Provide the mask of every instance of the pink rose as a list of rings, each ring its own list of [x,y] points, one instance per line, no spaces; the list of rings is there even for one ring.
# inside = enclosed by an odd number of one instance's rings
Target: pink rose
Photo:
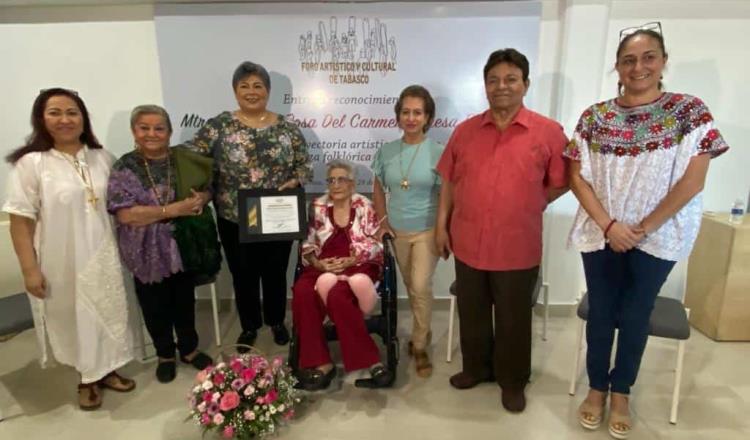
[[[232,438],[234,435],[234,428],[232,425],[228,425],[224,428],[223,433],[223,437],[226,438]]]
[[[222,397],[220,403],[220,409],[223,411],[227,411],[231,410],[235,408],[239,405],[240,399],[239,395],[234,391],[227,391]]]
[[[254,412],[250,410],[245,410],[243,415],[244,415],[245,420],[253,421],[256,417]]]
[[[202,398],[204,402],[211,402],[212,398],[212,394],[210,391],[206,391],[205,393],[204,391]]]
[[[235,372],[233,373],[238,374],[242,371],[243,366],[242,362],[238,359],[233,359],[230,363],[230,368]]]
[[[265,397],[266,403],[270,404],[277,400],[278,396],[278,392],[274,389],[273,389],[267,393]]]
[[[223,374],[219,373],[217,373],[213,378],[213,384],[218,386],[219,385],[223,384],[225,380],[225,376]]]
[[[290,410],[283,414],[283,419],[287,421],[291,420],[294,417],[295,413],[293,409],[290,409]]]
[[[223,423],[225,419],[223,415],[220,413],[218,413],[213,416],[213,423],[217,425],[219,425]]]
[[[205,413],[201,415],[200,422],[202,425],[206,425],[210,424],[211,420],[211,417],[206,413]]]
[[[272,363],[272,367],[275,369],[277,369],[283,365],[283,361],[281,357],[277,356],[273,359]]]
[[[257,375],[257,371],[253,368],[246,368],[241,371],[241,377],[245,382],[249,382],[253,380],[256,376]]]

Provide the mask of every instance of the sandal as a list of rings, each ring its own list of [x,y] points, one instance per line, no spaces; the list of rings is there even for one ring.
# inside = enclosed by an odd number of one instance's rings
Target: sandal
[[[430,361],[426,350],[418,350],[414,348],[412,341],[409,341],[408,346],[408,354],[415,358],[415,367],[417,375],[422,378],[427,378],[431,376],[433,368],[433,366]]]
[[[101,379],[97,382],[99,386],[115,391],[120,392],[127,392],[131,391],[136,387],[136,383],[131,379],[124,378],[116,373],[114,370],[106,375]]]
[[[80,409],[86,411],[92,411],[101,407],[102,401],[101,391],[96,381],[92,383],[84,384],[82,383],[78,385],[78,400]]]
[[[601,426],[604,410],[605,401],[601,406],[594,405],[587,400],[584,400],[578,408],[578,420],[582,427],[589,430],[596,430]]]
[[[621,440],[627,439],[630,432],[632,428],[632,421],[629,415],[619,413],[611,412],[609,419],[609,433],[612,437],[616,439]]]

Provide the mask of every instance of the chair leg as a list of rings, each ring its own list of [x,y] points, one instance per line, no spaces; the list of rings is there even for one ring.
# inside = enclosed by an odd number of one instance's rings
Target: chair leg
[[[452,359],[453,342],[454,326],[454,322],[456,311],[456,297],[451,295],[450,301],[449,318],[449,322],[447,342],[447,355],[446,362],[450,363]]]
[[[578,331],[577,331],[576,354],[575,363],[574,368],[571,374],[569,392],[571,396],[575,395],[576,388],[576,384],[580,369],[581,364],[582,352],[582,347],[584,332],[584,320],[579,319]]]
[[[549,314],[549,284],[545,282],[541,285],[544,291],[543,302],[544,310],[543,319],[543,323],[542,340],[547,342],[547,329]]]
[[[678,344],[677,366],[676,367],[674,385],[671,409],[669,422],[673,425],[677,423],[678,410],[680,391],[683,366],[684,355],[686,340],[680,340]],[[690,310],[686,308],[686,315],[689,317]]]
[[[216,345],[221,347],[221,334],[219,321],[218,306],[217,295],[216,290],[215,283],[211,283],[210,285],[212,308],[213,320],[215,337]]]

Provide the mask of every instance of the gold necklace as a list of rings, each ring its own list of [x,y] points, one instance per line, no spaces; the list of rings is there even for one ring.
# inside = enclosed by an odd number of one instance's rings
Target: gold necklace
[[[237,115],[240,120],[246,124],[251,126],[258,123],[263,123],[268,115],[268,111],[264,111],[264,112],[263,116],[256,121],[253,120],[249,117],[242,113],[242,111],[237,111],[236,115]]]
[[[401,176],[402,178],[400,184],[401,189],[405,191],[410,189],[409,175],[416,158],[419,152],[420,147],[424,142],[424,140],[417,145],[416,149],[412,158],[405,173],[403,169],[403,164],[404,146],[403,139],[401,139],[400,144],[401,153],[399,156],[399,161]]]
[[[93,182],[91,176],[90,169],[86,161],[85,152],[85,148],[83,154],[84,158],[83,164],[79,161],[77,157],[61,151],[63,157],[76,171],[77,176],[81,179],[85,187],[85,190],[87,194],[87,202],[94,208],[99,200],[96,196],[93,186]]]
[[[162,208],[166,207],[166,206],[169,201],[169,196],[171,192],[171,168],[170,155],[168,150],[166,158],[167,158],[167,185],[166,189],[164,193],[164,199],[163,201],[157,190],[156,184],[153,178],[148,161],[145,155],[141,154],[144,163],[144,167],[146,171],[148,179],[150,183],[155,196],[159,204]]]

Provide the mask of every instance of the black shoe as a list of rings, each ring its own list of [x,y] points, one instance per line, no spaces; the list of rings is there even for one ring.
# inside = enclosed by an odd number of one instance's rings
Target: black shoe
[[[176,362],[173,360],[166,361],[160,361],[157,366],[156,371],[156,376],[158,381],[162,383],[168,383],[174,380],[176,376]]]
[[[239,353],[245,353],[250,350],[247,346],[254,346],[257,338],[257,330],[254,329],[252,330],[243,331],[238,338],[236,342],[237,345],[242,345],[236,348]]]
[[[271,326],[271,328],[273,335],[274,342],[278,345],[282,346],[288,344],[290,340],[290,336],[289,332],[283,323],[279,324],[280,325]]]
[[[318,391],[326,389],[329,387],[332,381],[336,376],[336,368],[334,365],[328,373],[326,373],[316,368],[303,370],[300,376],[299,388],[309,391]]]
[[[395,377],[392,372],[382,365],[378,365],[370,369],[371,377],[366,379],[359,379],[355,380],[354,386],[360,388],[370,388],[370,389],[391,387],[395,379]]]
[[[199,351],[191,360],[181,356],[180,359],[183,363],[189,364],[198,370],[202,370],[213,364],[212,358],[204,353]]]

